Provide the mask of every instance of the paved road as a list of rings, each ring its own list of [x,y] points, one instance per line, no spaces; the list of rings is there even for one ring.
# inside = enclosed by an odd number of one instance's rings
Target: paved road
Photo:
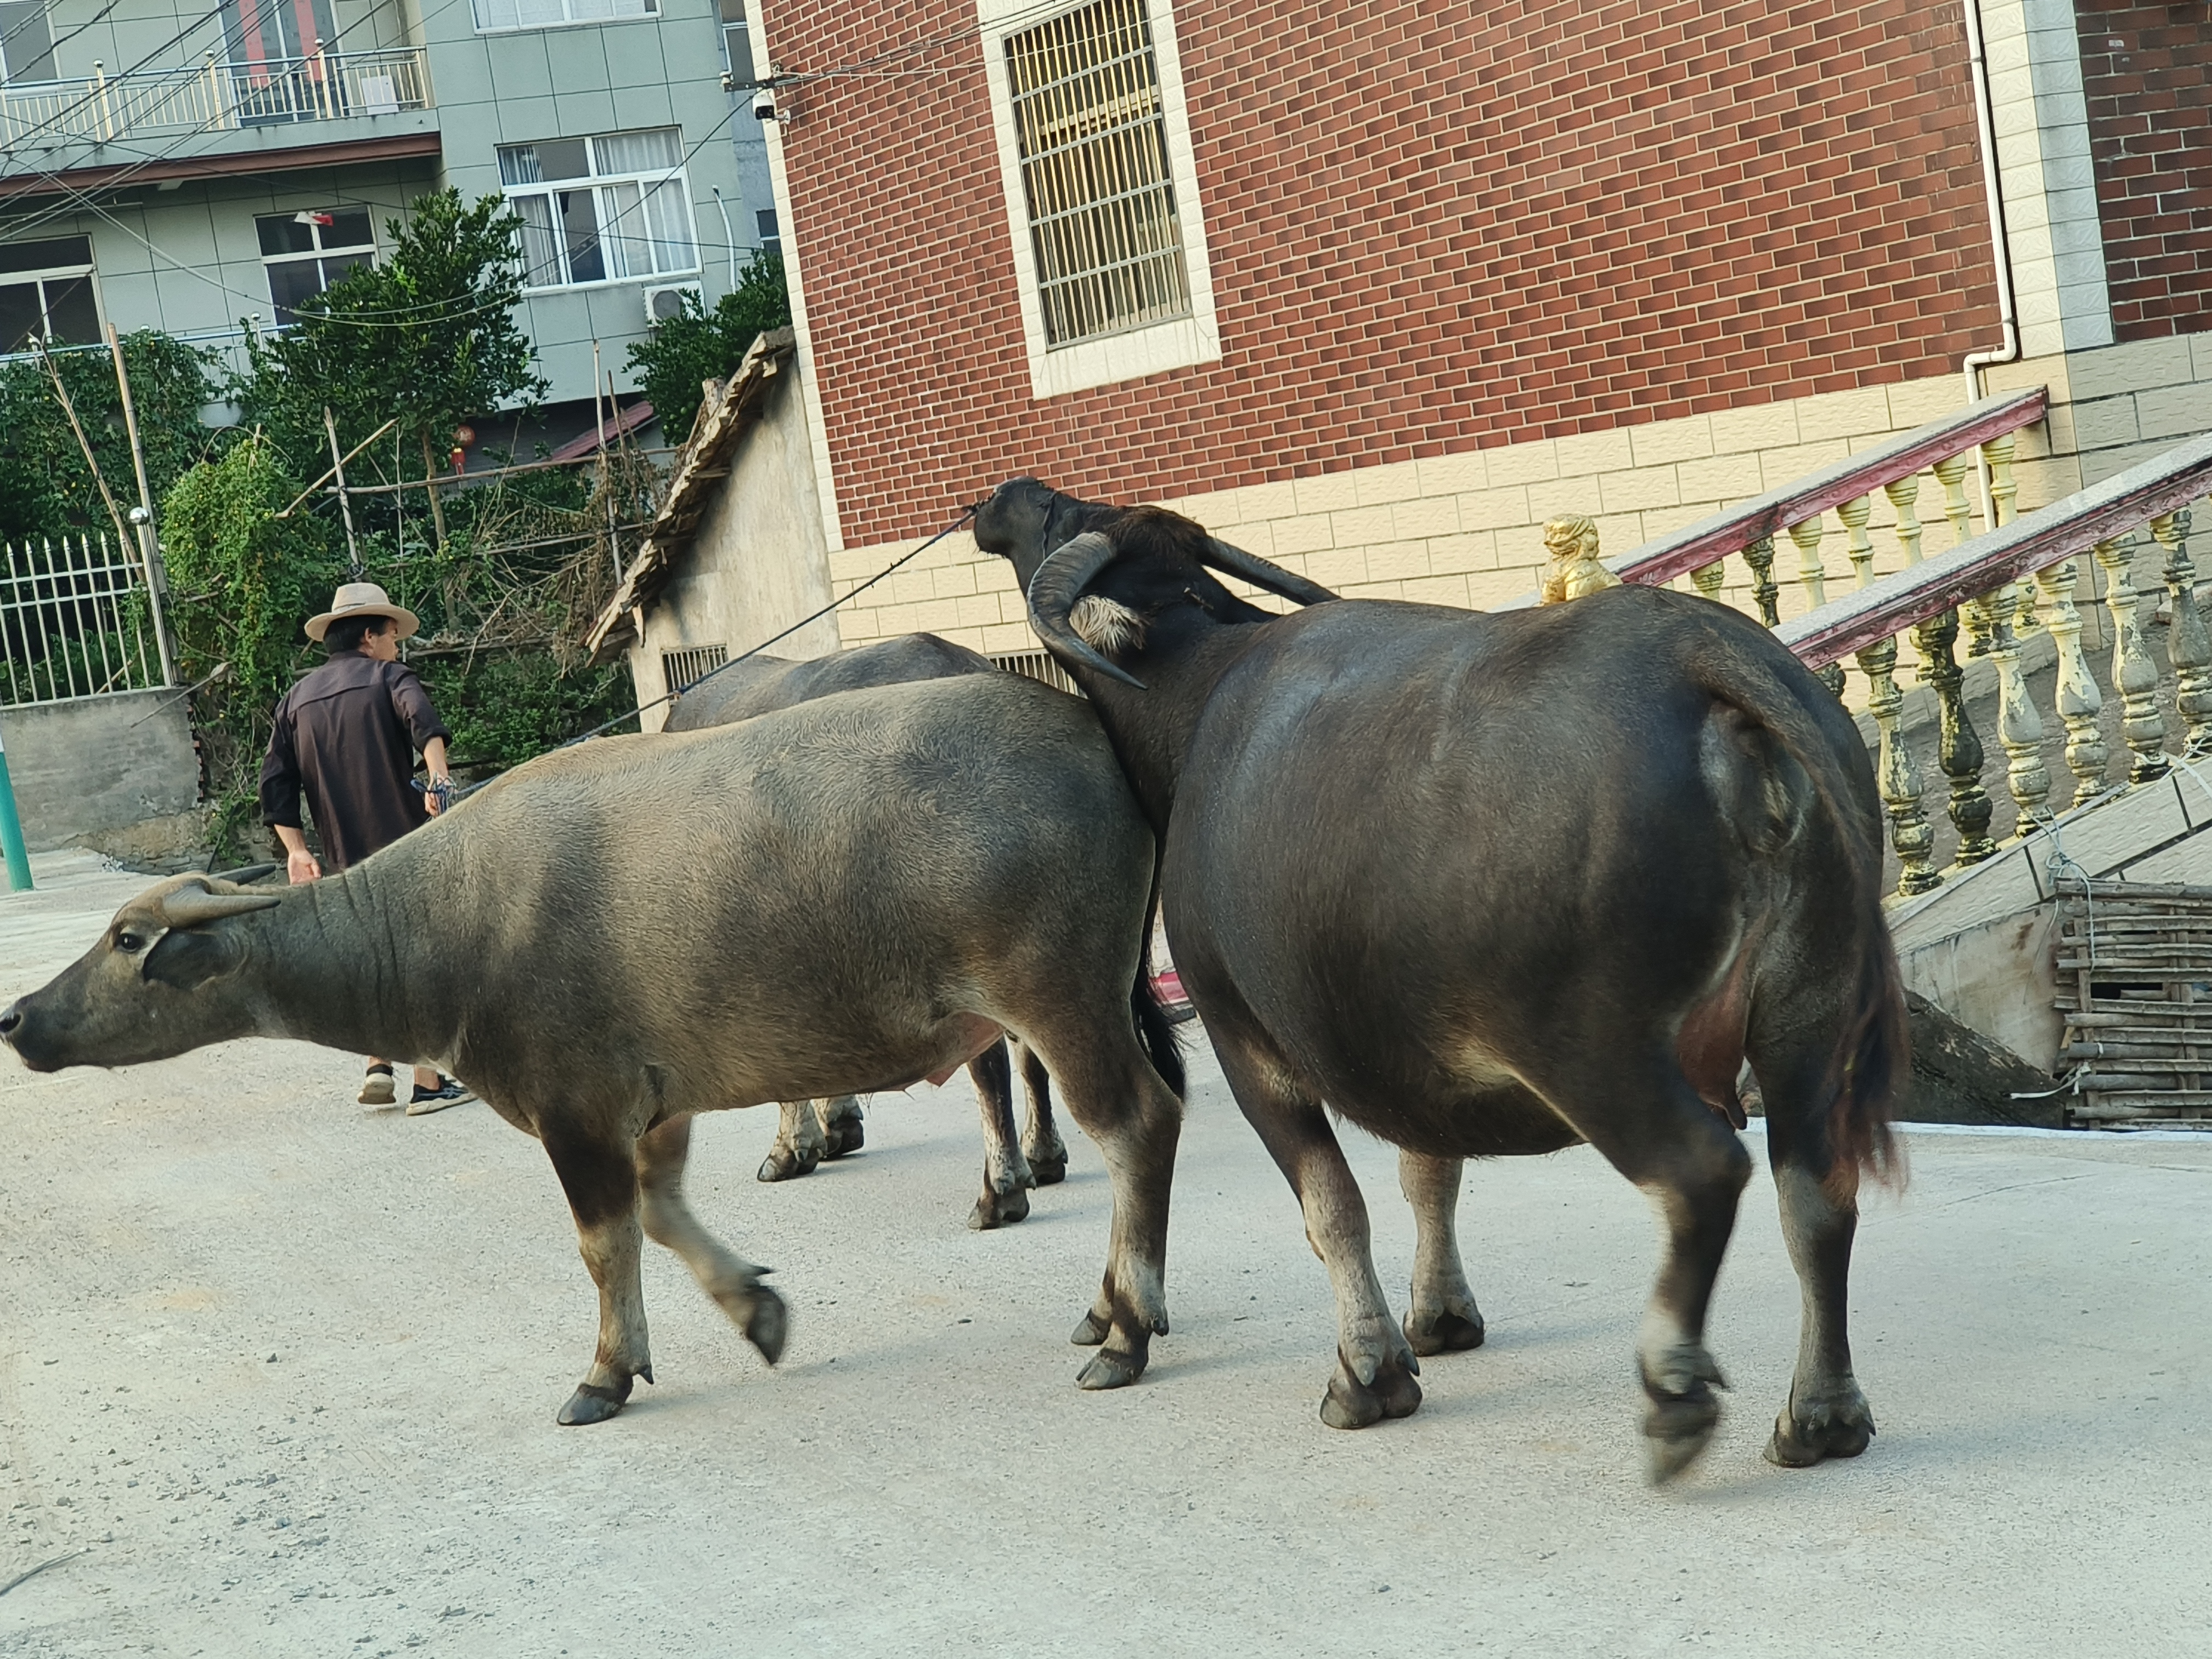
[[[536,1147],[477,1105],[420,1121],[354,1107],[350,1060],[300,1046],[252,1042],[129,1073],[35,1079],[0,1060],[0,1577],[70,1557],[0,1597],[0,1653],[33,1655],[535,1655],[1278,1654],[2166,1656],[2212,1653],[2212,1469],[2203,1400],[2212,1385],[2212,1146],[2171,1139],[1914,1134],[1910,1194],[1870,1209],[1854,1290],[1861,1368],[1882,1433],[1858,1462],[1783,1474],[1757,1455],[1792,1361],[1797,1303],[1763,1178],[1748,1192],[1712,1335],[1738,1392],[1705,1463],[1669,1492],[1639,1483],[1629,1343],[1656,1255],[1644,1201],[1584,1150],[1471,1172],[1462,1231],[1492,1334],[1485,1351],[1430,1362],[1419,1415],[1355,1435],[1329,1431],[1315,1417],[1334,1337],[1326,1286],[1285,1190],[1201,1056],[1180,1165],[1170,1291],[1176,1327],[1136,1389],[1083,1395],[1066,1334],[1096,1285],[1109,1200],[1096,1150],[1075,1139],[1073,1174],[1009,1232],[965,1231],[978,1144],[963,1087],[877,1100],[862,1156],[782,1188],[751,1179],[774,1125],[757,1111],[702,1125],[693,1184],[708,1222],[776,1267],[796,1316],[786,1364],[769,1373],[663,1253],[647,1264],[659,1385],[611,1425],[559,1431],[551,1418],[589,1357],[594,1305],[551,1175]],[[0,996],[36,982],[137,882],[47,862],[55,890],[0,902]],[[1412,1239],[1387,1151],[1352,1136],[1387,1283],[1406,1283]]]

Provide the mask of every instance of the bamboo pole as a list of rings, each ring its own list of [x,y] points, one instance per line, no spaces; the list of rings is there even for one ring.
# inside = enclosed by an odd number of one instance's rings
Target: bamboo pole
[[[166,581],[160,557],[157,527],[139,428],[118,331],[111,322],[105,330],[118,384],[143,519],[137,526],[139,549],[164,685],[178,684],[177,666],[165,612]]]
[[[52,358],[41,340],[38,353],[52,380],[59,401],[87,462],[100,495],[109,513],[118,535],[118,544],[127,544],[132,538],[99,468],[97,461]]]
[[[343,468],[343,462],[331,410],[326,404],[323,409],[323,416],[334,462],[331,474],[335,479],[333,490],[339,501],[348,545],[350,576],[356,582],[361,580],[362,571]]]

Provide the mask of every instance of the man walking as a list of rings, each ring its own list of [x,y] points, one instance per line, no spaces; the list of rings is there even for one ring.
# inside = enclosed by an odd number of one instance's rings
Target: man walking
[[[324,645],[330,660],[294,685],[279,703],[259,786],[262,815],[287,849],[289,879],[295,884],[319,879],[324,870],[305,840],[300,811],[304,792],[331,869],[343,871],[442,811],[449,735],[415,672],[398,661],[398,646],[417,631],[418,619],[373,583],[351,582],[337,588],[331,609],[305,623],[307,636]],[[407,1114],[422,1115],[474,1097],[471,1092],[432,1068],[417,1066]],[[390,1105],[396,1101],[393,1066],[372,1055],[358,1099],[362,1105]],[[413,786],[413,755],[422,754],[431,787],[419,795]]]

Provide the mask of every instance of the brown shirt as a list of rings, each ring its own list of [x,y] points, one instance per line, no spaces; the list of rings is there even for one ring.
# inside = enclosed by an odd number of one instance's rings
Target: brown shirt
[[[297,683],[279,703],[260,782],[262,819],[266,824],[299,827],[303,791],[325,846],[326,868],[347,869],[428,819],[423,797],[412,787],[413,756],[433,738],[450,736],[415,672],[402,664],[381,662],[356,652],[336,656]]]

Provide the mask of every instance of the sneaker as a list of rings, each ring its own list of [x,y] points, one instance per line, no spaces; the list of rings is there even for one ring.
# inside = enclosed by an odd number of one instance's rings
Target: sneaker
[[[377,1064],[368,1068],[357,1098],[358,1104],[377,1107],[393,1105],[397,1100],[393,1068],[387,1064]]]
[[[441,1074],[439,1086],[434,1090],[427,1090],[416,1085],[414,1088],[406,1111],[407,1115],[424,1115],[476,1099],[477,1095],[457,1080]]]

